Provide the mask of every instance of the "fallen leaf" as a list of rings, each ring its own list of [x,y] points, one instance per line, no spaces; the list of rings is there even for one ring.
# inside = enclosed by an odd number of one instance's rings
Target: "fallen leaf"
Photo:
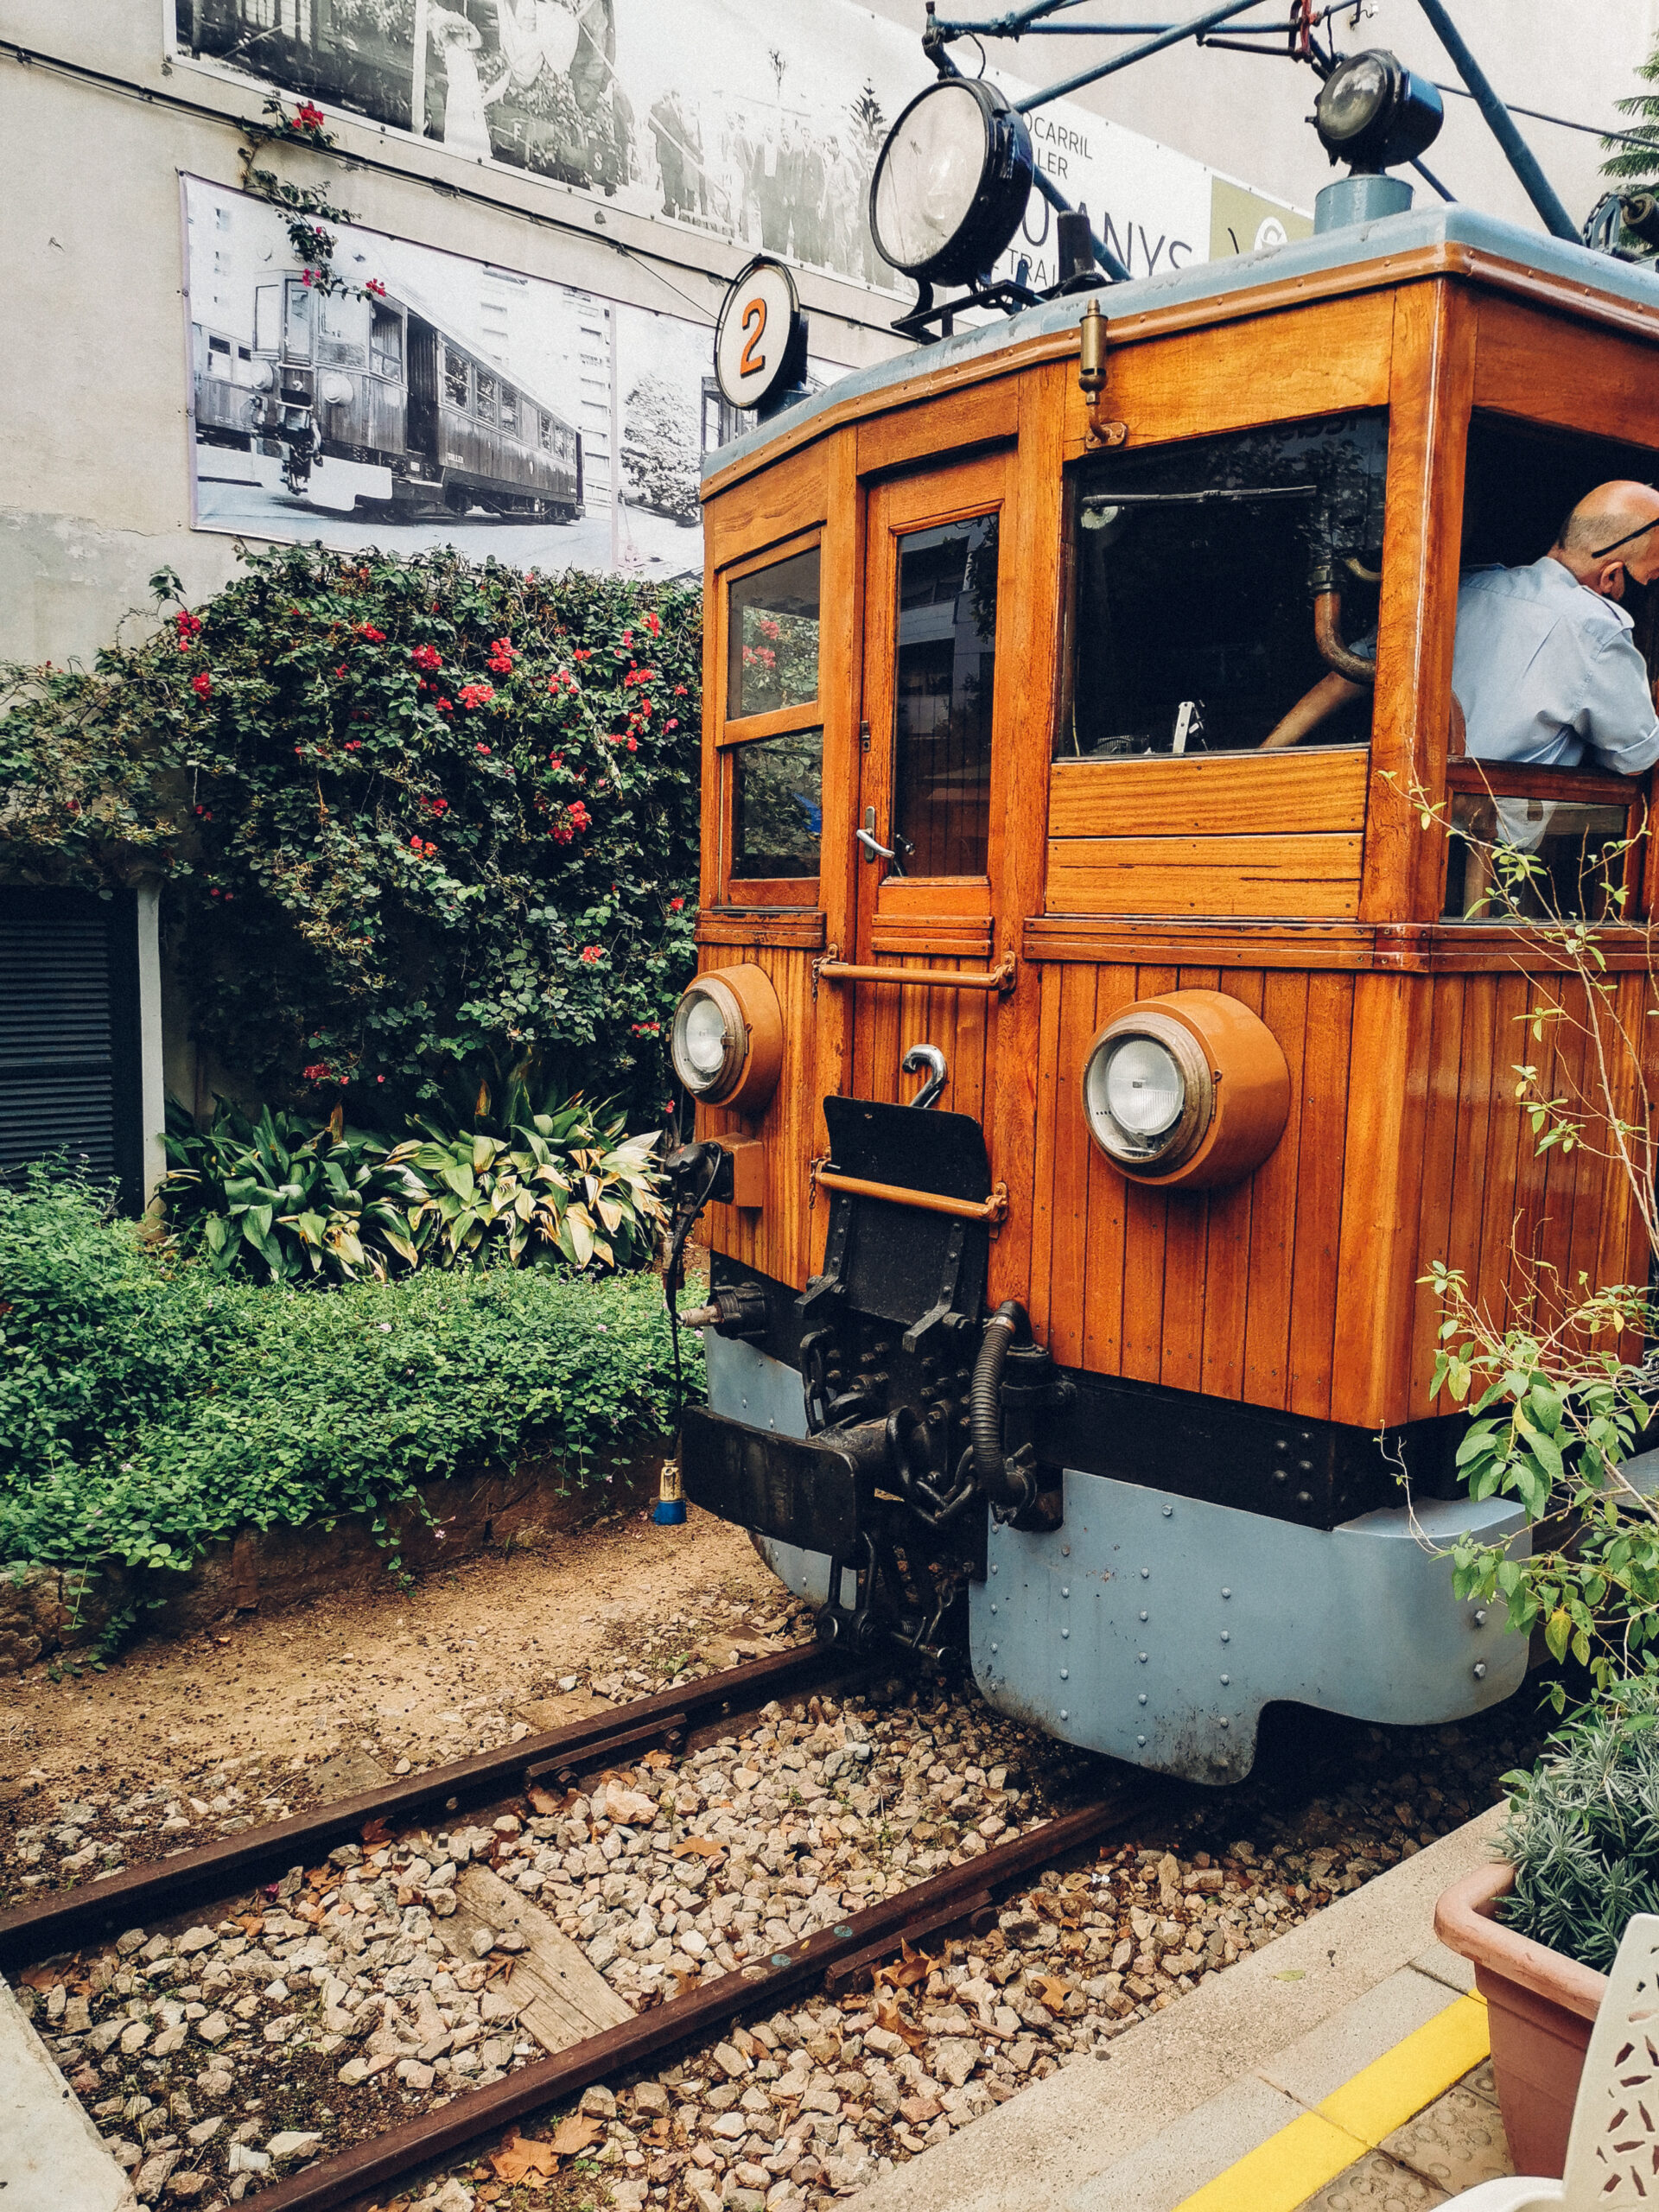
[[[683,1839],[673,1847],[673,1854],[679,1857],[692,1856],[712,1859],[726,1852],[728,1847],[725,1842],[711,1837],[693,1835]]]
[[[554,1815],[563,1809],[563,1798],[540,1789],[532,1789],[529,1793],[529,1801],[535,1813],[543,1817]]]
[[[38,1993],[48,1992],[64,1978],[59,1969],[44,1966],[29,1969],[20,1978],[22,1986]]]
[[[1074,1986],[1058,1975],[1043,1975],[1036,1978],[1040,2001],[1052,2011],[1059,2011]]]
[[[263,1916],[251,1915],[240,1918],[237,1923],[246,1936],[252,1936],[262,1933],[264,1926]]]
[[[391,1841],[391,1831],[385,1820],[378,1816],[373,1816],[365,1823],[360,1832],[362,1844],[368,1847],[375,1848]]]
[[[489,2163],[499,2182],[514,2183],[531,2177],[551,2178],[558,2171],[558,2156],[555,2143],[515,2136],[490,2158]]]
[[[671,1969],[671,1976],[677,1985],[675,1994],[677,1999],[683,1996],[700,1981],[702,1969],[695,1966],[690,1970]]]
[[[878,1998],[875,2008],[877,2024],[889,2032],[897,2034],[913,2050],[919,2049],[928,2039],[925,2031],[905,2018],[899,2007],[896,1999],[890,1997]]]
[[[550,2143],[552,2149],[560,2155],[575,2155],[589,2147],[602,2136],[604,2130],[601,2121],[588,2116],[573,2115],[558,2123]]]
[[[654,1750],[645,1754],[639,1764],[644,1767],[658,1769],[669,1767],[672,1763],[671,1755],[662,1750]]]

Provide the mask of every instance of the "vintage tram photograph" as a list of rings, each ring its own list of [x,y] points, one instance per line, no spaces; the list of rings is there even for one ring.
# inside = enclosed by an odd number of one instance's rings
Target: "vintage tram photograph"
[[[16,267],[0,612],[0,2202],[35,2212],[1638,2212],[1659,2176],[1659,0],[1205,0],[1170,20],[1075,0],[94,0],[0,41],[0,155]]]

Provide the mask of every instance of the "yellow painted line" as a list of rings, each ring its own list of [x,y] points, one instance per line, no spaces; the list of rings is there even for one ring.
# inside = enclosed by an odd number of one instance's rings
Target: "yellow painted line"
[[[1313,2111],[1303,2113],[1180,2203],[1175,2212],[1293,2212],[1490,2056],[1489,2018],[1484,1999],[1467,1994],[1459,1998],[1335,2091]]]
[[[1176,2212],[1290,2212],[1364,2155],[1369,2146],[1316,2113],[1308,2112],[1295,2120],[1185,2201]]]

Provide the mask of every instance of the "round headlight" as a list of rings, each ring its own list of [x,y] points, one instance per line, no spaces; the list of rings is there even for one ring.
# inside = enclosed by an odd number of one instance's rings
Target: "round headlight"
[[[1444,112],[1440,97],[1432,82],[1418,78],[1386,49],[1370,49],[1351,56],[1338,66],[1321,86],[1312,120],[1332,162],[1339,159],[1363,171],[1376,171],[1415,157],[1433,143],[1441,127]]]
[[[1032,143],[1026,122],[995,87],[982,79],[942,78],[918,96],[901,113],[879,154],[870,190],[870,221],[877,248],[892,266],[918,279],[967,283],[990,269],[1014,236],[1029,198],[1033,176]]]
[[[1084,1071],[1084,1103],[1093,1135],[1107,1155],[1122,1167],[1144,1168],[1157,1166],[1187,1149],[1207,1124],[1214,1103],[1208,1071],[1192,1036],[1179,1023],[1154,1009],[1137,1008],[1107,1027],[1091,1052]]]
[[[745,963],[700,975],[688,988],[677,1007],[671,1031],[671,1054],[677,1076],[696,1101],[757,1113],[775,1089],[782,1056],[782,1021],[775,990],[763,969]]]
[[[1210,1186],[1238,1179],[1264,1160],[1281,1135],[1289,1111],[1289,1076],[1283,1053],[1264,1022],[1241,1002],[1218,992],[1192,990],[1139,1002],[1114,1017],[1094,1039],[1081,1071],[1083,1103],[1091,1137],[1115,1166],[1134,1179],[1160,1185]]]

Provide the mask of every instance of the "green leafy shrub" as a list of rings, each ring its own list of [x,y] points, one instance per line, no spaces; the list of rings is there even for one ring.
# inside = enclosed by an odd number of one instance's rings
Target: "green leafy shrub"
[[[166,1148],[170,1167],[161,1191],[169,1226],[184,1251],[199,1254],[222,1274],[242,1270],[270,1281],[350,1281],[365,1274],[384,1280],[393,1262],[416,1264],[416,1213],[429,1198],[429,1185],[404,1162],[390,1158],[386,1144],[345,1127],[340,1109],[319,1126],[300,1115],[264,1108],[254,1121],[228,1102],[220,1101],[209,1128],[200,1131],[185,1110],[169,1103]]]
[[[157,632],[101,652],[94,671],[0,668],[0,784],[9,794],[0,843],[15,871],[47,881],[105,883],[140,859],[168,869],[162,912],[200,1038],[258,1095],[279,1104],[349,1101],[354,1121],[385,1128],[438,1103],[446,1070],[480,1055],[537,1056],[552,1089],[614,1096],[638,1122],[665,1095],[662,1033],[695,959],[691,932],[697,858],[701,619],[698,592],[575,572],[548,577],[442,550],[411,556],[336,554],[315,546],[247,553],[245,572],[195,611],[180,606]]]
[[[181,1568],[238,1529],[331,1523],[342,1514],[365,1514],[384,1534],[389,1509],[411,1500],[420,1483],[533,1454],[557,1454],[575,1484],[600,1478],[605,1452],[671,1426],[675,1408],[668,1330],[659,1281],[649,1274],[595,1280],[546,1268],[424,1269],[397,1281],[347,1282],[327,1298],[233,1280],[145,1248],[133,1225],[109,1217],[94,1192],[37,1175],[26,1191],[0,1192],[0,1560]]]
[[[1503,1777],[1513,1795],[1500,1846],[1516,1867],[1516,1887],[1503,1906],[1503,1919],[1520,1932],[1600,1972],[1609,1969],[1630,1914],[1659,1912],[1659,1684],[1650,1677],[1627,1682],[1558,1732],[1534,1770]]]
[[[340,1106],[322,1124],[265,1107],[256,1121],[223,1100],[206,1132],[180,1107],[171,1106],[166,1146],[172,1166],[161,1190],[168,1228],[179,1249],[225,1273],[248,1273],[258,1281],[342,1282],[366,1274],[383,1281],[397,1264],[455,1266],[504,1258],[512,1265],[560,1257],[579,1268],[639,1267],[650,1258],[664,1210],[657,1193],[656,1132],[627,1137],[625,1119],[575,1100],[536,1109],[520,1077],[508,1082],[499,1119],[492,1124],[490,1084],[480,1085],[471,1128],[456,1132],[434,1122],[397,1145],[346,1127]]]

